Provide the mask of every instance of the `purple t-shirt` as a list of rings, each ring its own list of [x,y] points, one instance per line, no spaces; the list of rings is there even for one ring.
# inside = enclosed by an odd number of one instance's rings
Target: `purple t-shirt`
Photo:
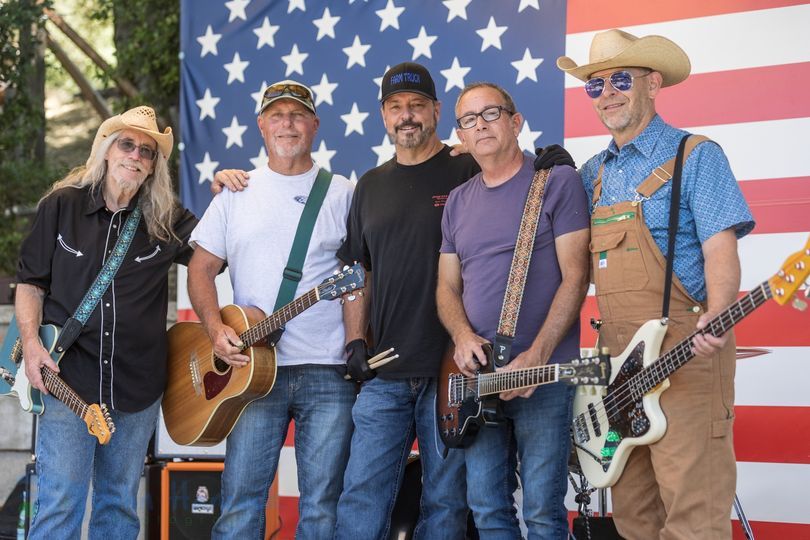
[[[534,173],[532,157],[526,156],[522,167],[513,178],[494,188],[486,187],[480,173],[450,193],[443,215],[441,253],[456,253],[460,260],[463,285],[462,301],[468,318],[476,333],[490,341],[494,339],[523,210]],[[554,240],[558,236],[589,227],[588,201],[579,174],[569,166],[557,166],[552,171],[547,183],[512,351],[512,357],[528,349],[542,326],[561,281]],[[580,324],[578,319],[569,330],[548,362],[565,362],[579,355]]]

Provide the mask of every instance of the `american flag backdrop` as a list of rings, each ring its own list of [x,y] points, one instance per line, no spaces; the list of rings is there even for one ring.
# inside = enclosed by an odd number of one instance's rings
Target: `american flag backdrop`
[[[585,62],[594,32],[618,26],[636,35],[661,34],[681,45],[692,59],[692,75],[682,84],[664,90],[658,100],[658,112],[671,124],[711,137],[723,146],[758,223],[753,233],[740,242],[743,293],[775,273],[787,256],[805,245],[810,226],[810,100],[801,92],[810,86],[810,3],[787,0],[662,0],[654,2],[627,0],[490,0],[252,0],[204,1],[183,0],[181,16],[181,191],[184,204],[201,216],[210,200],[209,184],[216,169],[234,167],[251,169],[266,159],[254,118],[265,84],[290,77],[314,88],[321,125],[312,155],[320,165],[354,179],[391,157],[394,148],[386,138],[379,114],[379,81],[386,68],[406,60],[418,61],[431,69],[444,110],[438,131],[441,138],[453,142],[453,104],[463,84],[480,80],[496,81],[510,91],[527,119],[519,138],[524,149],[563,141],[579,164],[608,145],[609,136],[595,115],[579,81],[563,75],[554,65],[561,53]],[[764,349],[767,353],[738,360],[735,438],[738,463],[737,493],[758,539],[810,538],[810,384],[805,370],[810,366],[810,315],[769,302],[736,328],[738,347]],[[297,513],[297,486],[291,434],[283,451],[279,473],[283,537],[292,537]],[[589,295],[583,310],[583,346],[596,340],[585,321],[596,315],[595,300]],[[184,287],[185,271],[180,270],[179,318],[194,318]],[[220,301],[230,302],[228,283],[222,283]],[[743,536],[735,524],[735,539]]]

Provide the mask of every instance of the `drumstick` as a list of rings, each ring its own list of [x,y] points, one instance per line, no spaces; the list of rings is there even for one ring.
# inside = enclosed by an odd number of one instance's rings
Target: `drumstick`
[[[376,355],[368,359],[368,364],[371,369],[376,369],[383,366],[396,359],[400,356],[396,354],[390,357],[385,357],[389,354],[394,351],[393,347],[387,350]],[[351,380],[351,378],[347,373],[343,378],[347,380]]]

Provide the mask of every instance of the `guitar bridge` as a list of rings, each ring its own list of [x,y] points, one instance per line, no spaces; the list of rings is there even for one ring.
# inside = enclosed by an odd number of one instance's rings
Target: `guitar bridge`
[[[573,432],[574,438],[576,443],[580,445],[586,443],[590,440],[590,436],[588,431],[587,422],[584,414],[579,414],[574,418],[573,427]]]
[[[458,407],[463,400],[464,396],[464,383],[462,374],[452,374],[449,376],[448,393],[448,405],[452,407]]]
[[[202,395],[202,384],[200,372],[199,368],[199,364],[196,352],[193,352],[189,361],[189,365],[191,380],[196,395]]]

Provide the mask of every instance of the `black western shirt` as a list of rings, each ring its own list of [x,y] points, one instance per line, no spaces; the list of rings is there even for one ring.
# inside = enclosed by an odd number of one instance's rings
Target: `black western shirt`
[[[163,393],[166,382],[166,321],[168,302],[168,272],[173,262],[187,264],[193,251],[186,243],[198,219],[186,209],[178,208],[175,214],[175,234],[181,239],[167,242],[151,240],[142,219],[118,272],[74,344],[67,350],[59,364],[62,378],[88,403],[105,403],[111,408],[127,412],[141,411],[154,402]],[[138,201],[136,196],[127,208],[112,212],[106,209],[102,195],[87,188],[63,188],[53,193],[40,203],[31,232],[22,244],[17,277],[19,282],[44,288],[43,324],[61,325],[73,314],[113,249],[126,220]]]

